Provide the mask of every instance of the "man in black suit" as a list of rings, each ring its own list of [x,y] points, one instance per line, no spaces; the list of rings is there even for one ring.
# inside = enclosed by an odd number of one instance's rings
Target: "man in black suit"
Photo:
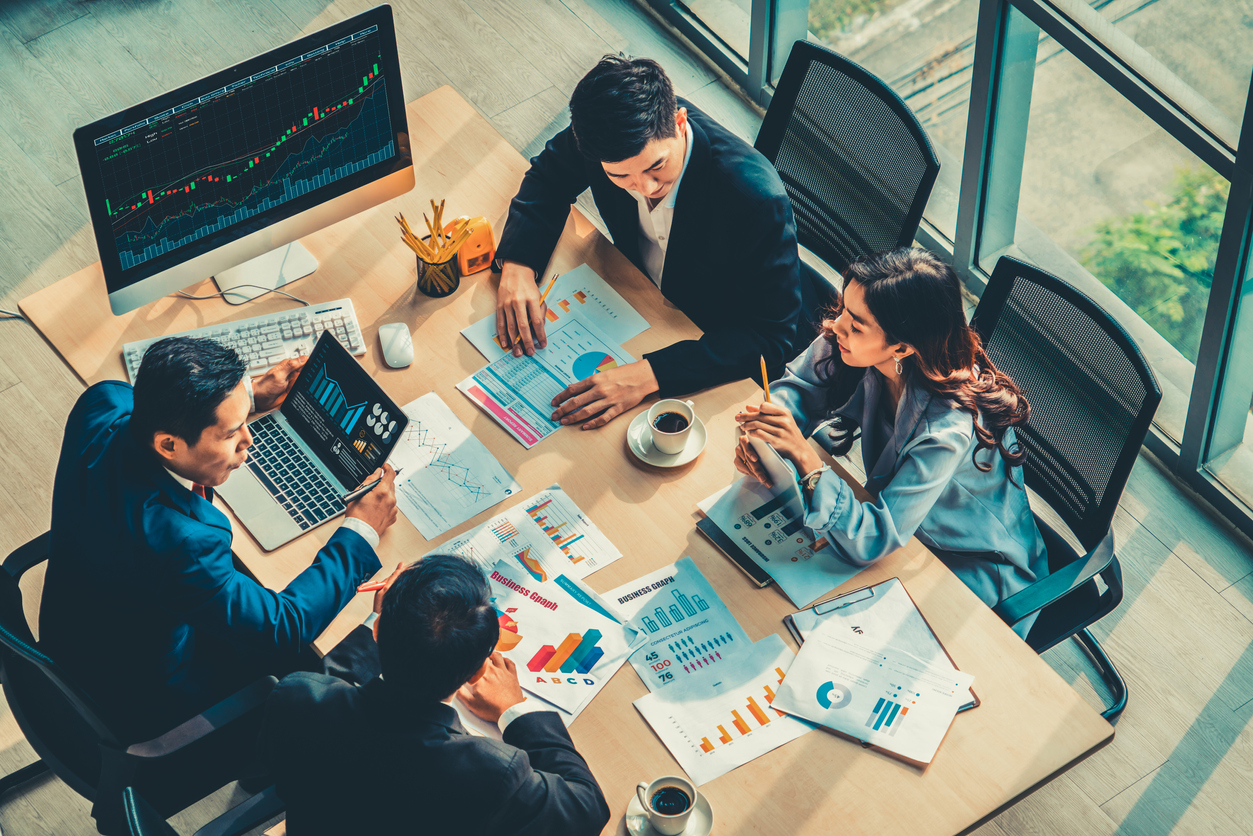
[[[389,578],[374,625],[383,674],[360,687],[322,674],[296,673],[283,679],[266,703],[260,749],[286,807],[290,836],[356,833],[464,833],[580,836],[600,833],[609,818],[608,807],[596,781],[556,713],[523,696],[513,664],[494,651],[500,628],[483,572],[462,557],[434,555]],[[456,694],[480,718],[500,724],[504,742],[468,734],[447,702]]]
[[[571,126],[557,134],[533,160],[511,207],[496,255],[502,274],[497,299],[497,332],[516,357],[547,345],[537,279],[554,250],[574,200],[588,187],[618,249],[654,282],[665,296],[705,332],[701,339],[682,341],[648,354],[640,361],[601,372],[570,386],[555,398],[553,419],[565,424],[580,422],[585,430],[601,426],[654,393],[666,398],[755,374],[761,355],[776,372],[815,336],[805,323],[818,313],[803,306],[797,242],[791,204],[776,170],[760,153],[684,100],[677,99],[663,69],[653,60],[606,56],[577,85],[570,102]]]

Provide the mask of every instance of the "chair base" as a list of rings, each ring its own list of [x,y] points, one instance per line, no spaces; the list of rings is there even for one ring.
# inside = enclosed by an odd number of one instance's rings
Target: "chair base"
[[[1087,628],[1075,632],[1073,638],[1085,651],[1100,675],[1102,680],[1110,690],[1113,698],[1113,705],[1102,712],[1102,716],[1111,723],[1115,723],[1126,707],[1127,701],[1127,688],[1123,679],[1106,653]]]
[[[50,772],[50,767],[44,760],[39,760],[20,769],[0,779],[0,798],[25,783]]]

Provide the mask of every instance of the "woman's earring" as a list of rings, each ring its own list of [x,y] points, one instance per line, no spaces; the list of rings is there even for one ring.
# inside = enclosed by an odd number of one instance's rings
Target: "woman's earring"
[[[895,360],[895,370],[897,375],[899,376],[903,375],[903,368],[901,360],[898,356]]]

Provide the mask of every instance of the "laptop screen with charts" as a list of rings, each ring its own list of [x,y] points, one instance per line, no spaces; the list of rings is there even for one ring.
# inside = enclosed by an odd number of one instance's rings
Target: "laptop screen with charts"
[[[263,549],[272,550],[344,512],[343,495],[355,488],[385,462],[409,423],[404,413],[330,332],[324,332],[280,409],[257,418],[248,425],[254,438],[248,461],[219,488],[219,492]]]

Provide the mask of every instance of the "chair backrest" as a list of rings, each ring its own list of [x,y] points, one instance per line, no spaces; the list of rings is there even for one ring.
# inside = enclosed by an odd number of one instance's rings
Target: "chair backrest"
[[[84,797],[92,799],[100,771],[99,744],[118,745],[118,738],[101,716],[93,700],[48,656],[38,649],[25,617],[19,580],[23,571],[47,558],[47,534],[14,551],[0,570],[0,673],[7,701],[29,743],[58,776]]]
[[[123,807],[130,836],[179,836],[178,832],[138,794],[132,786],[123,789]]]
[[[1093,549],[1105,535],[1162,395],[1154,373],[1133,340],[1118,323],[1089,297],[1057,277],[1015,259],[1001,257],[971,320],[992,362],[1019,385],[1031,406],[1030,420],[1016,432],[1028,454],[1024,467],[1026,484],[1059,514],[1086,549]]]
[[[841,272],[855,257],[912,243],[940,166],[927,135],[908,106],[881,79],[840,54],[801,39],[794,44],[754,146],[776,167],[791,199],[800,243]]]

